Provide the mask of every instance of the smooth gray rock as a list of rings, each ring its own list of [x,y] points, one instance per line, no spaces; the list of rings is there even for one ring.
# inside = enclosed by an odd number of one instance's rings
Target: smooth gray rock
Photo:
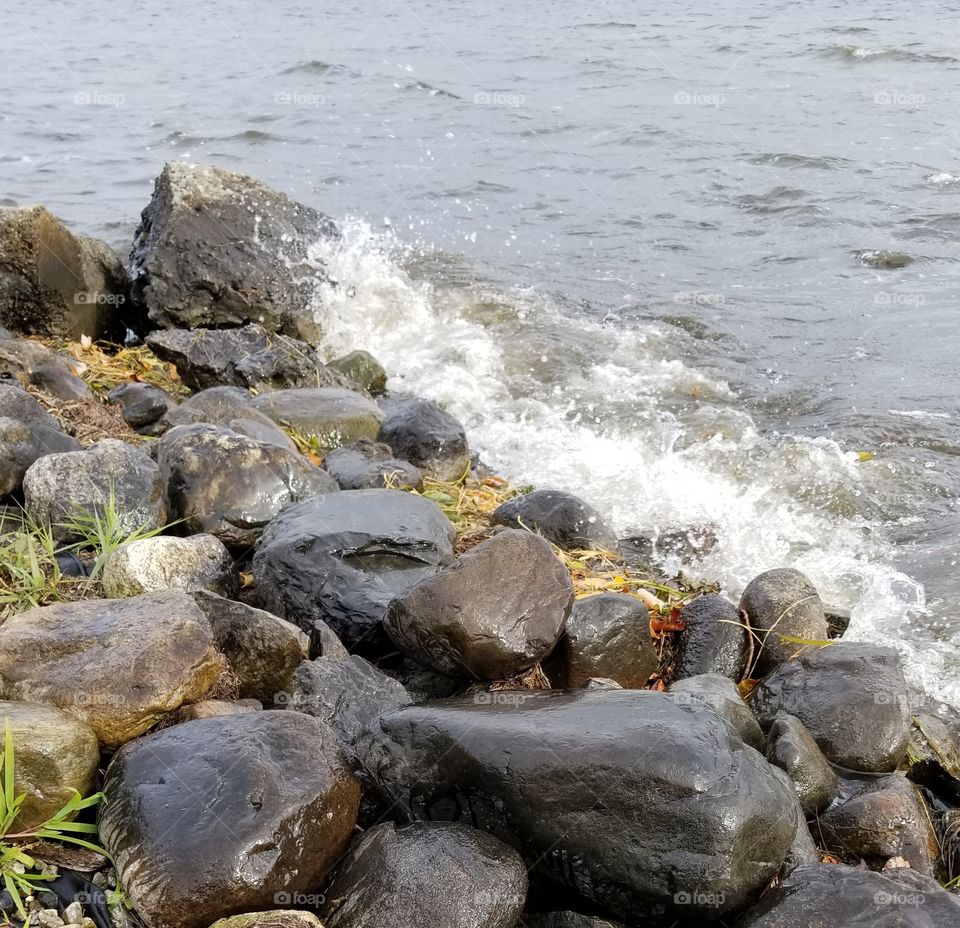
[[[618,593],[601,593],[576,600],[568,618],[565,631],[551,660],[556,664],[555,685],[573,689],[585,684],[590,678],[608,678],[626,688],[643,688],[658,665],[658,657],[651,638],[649,612],[644,603],[635,597]]]
[[[568,572],[545,540],[526,532],[505,529],[463,554],[453,566],[422,580],[392,600],[384,621],[385,629],[398,648],[413,659],[449,676],[479,680],[505,679],[526,670],[551,651],[562,632],[573,601],[573,586]]]
[[[94,400],[92,391],[77,374],[75,366],[71,360],[36,341],[25,339],[0,339],[0,379],[14,381],[24,386],[30,385],[38,388],[58,399],[69,402]]]
[[[170,425],[165,419],[166,414],[177,405],[175,400],[160,388],[148,383],[140,382],[129,382],[120,385],[109,392],[107,399],[112,404],[119,405],[125,422],[141,434],[152,435],[161,434]]]
[[[464,825],[436,823],[416,823],[398,830],[392,823],[382,823],[370,829],[351,846],[327,892],[321,918],[329,928],[463,928],[514,928],[524,904],[527,887],[527,872],[519,854],[490,835]]]
[[[340,487],[345,490],[390,487],[398,489],[422,489],[423,477],[419,469],[408,462],[396,459],[388,445],[365,439],[361,439],[347,446],[331,450],[324,458],[323,467],[337,482]]]
[[[330,494],[290,506],[281,512],[266,528],[256,547],[252,567],[262,605],[310,632],[317,620],[327,623],[350,650],[360,647],[374,651],[388,644],[381,623],[390,600],[453,561],[454,528],[434,502],[399,490],[354,490]]]
[[[793,780],[802,809],[806,816],[812,816],[824,811],[839,794],[839,779],[810,733],[798,719],[782,711],[775,716],[767,736],[766,753],[768,761],[784,770]]]
[[[582,690],[571,692],[525,691],[512,703],[461,698],[388,712],[370,736],[372,754],[379,751],[379,762],[367,768],[399,806],[418,820],[466,820],[518,848],[532,867],[530,879],[571,888],[617,917],[641,924],[659,908],[662,918],[727,918],[755,900],[782,864],[795,836],[795,821],[783,812],[796,802],[790,790],[759,753],[746,746],[731,726],[701,706],[681,705],[669,694],[632,690]]]
[[[778,713],[785,712],[796,717],[808,730],[827,759],[833,763],[855,771],[886,772],[894,770],[904,758],[909,737],[910,707],[899,654],[891,648],[851,642],[839,642],[822,648],[811,648],[797,658],[782,665],[753,690],[750,703],[762,727],[769,729]]]
[[[675,681],[668,690],[679,700],[702,704],[732,724],[746,744],[762,752],[764,744],[764,735],[752,712],[741,696],[736,684],[721,674],[704,674]]]
[[[255,712],[186,722],[136,740],[115,755],[106,773],[100,819],[100,839],[113,857],[124,889],[151,928],[206,928],[218,918],[276,905],[277,894],[314,893],[346,846],[356,820],[360,790],[331,731],[315,719],[296,712]]]
[[[784,876],[791,872],[799,866],[806,866],[820,862],[820,854],[809,828],[797,797],[795,784],[789,775],[779,767],[771,767],[772,772],[777,776],[789,791],[791,797],[790,810],[784,809],[784,814],[791,814],[796,824],[796,830],[794,838],[780,871],[780,876]]]
[[[420,469],[425,475],[440,481],[451,482],[459,480],[470,467],[470,453],[463,425],[453,416],[431,400],[414,397],[403,397],[384,404],[387,415],[379,429],[378,440],[390,446],[397,457],[408,461]]]
[[[386,371],[373,355],[363,350],[355,350],[346,355],[329,362],[328,367],[340,372],[372,394],[380,394],[386,389],[387,377]]]
[[[749,642],[748,633],[736,608],[721,596],[714,594],[704,594],[686,604],[680,611],[680,619],[684,626],[675,655],[675,679],[710,673],[720,673],[736,682],[741,679],[746,669]]]
[[[740,608],[747,616],[750,626],[760,639],[755,675],[769,672],[804,649],[803,641],[825,642],[829,637],[829,630],[822,603],[816,589],[805,575],[795,569],[779,568],[761,574],[749,583],[741,596]]]
[[[253,179],[215,166],[166,163],[136,232],[130,258],[133,299],[147,310],[151,321],[159,326],[189,329],[236,327],[252,322],[317,345],[322,337],[313,306],[315,283],[323,278],[323,270],[306,255],[311,244],[322,238],[337,234],[333,223],[326,217]]]
[[[336,482],[325,472],[301,455],[267,442],[260,442],[223,427],[198,424],[172,428],[158,442],[157,459],[171,516],[181,520],[185,530],[191,533],[209,533],[231,548],[249,547],[259,538],[266,526],[288,505],[339,491]]]
[[[85,449],[47,455],[36,460],[28,469],[23,479],[24,505],[27,512],[38,523],[50,525],[55,539],[62,542],[79,540],[79,535],[64,524],[77,518],[90,519],[97,515],[103,517],[112,503],[119,530],[126,535],[162,527],[167,519],[159,468],[149,457],[124,442],[113,439],[105,439]]]
[[[493,515],[493,523],[519,528],[538,533],[552,543],[565,550],[584,549],[599,549],[617,551],[617,537],[594,507],[572,494],[554,490],[536,490],[507,501],[497,508]]]

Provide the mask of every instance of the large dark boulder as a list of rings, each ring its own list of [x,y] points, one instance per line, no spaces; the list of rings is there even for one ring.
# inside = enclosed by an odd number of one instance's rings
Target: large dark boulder
[[[119,257],[102,241],[73,234],[43,206],[0,210],[0,324],[21,335],[61,336],[78,341],[81,336],[122,341],[127,326],[138,327],[129,298],[129,281]]]
[[[463,425],[453,416],[431,400],[405,396],[387,399],[383,404],[387,416],[380,427],[378,440],[389,445],[397,456],[415,465],[426,475],[439,481],[452,482],[461,478],[470,467],[470,453]]]
[[[861,858],[879,869],[891,858],[900,857],[906,860],[912,869],[933,876],[939,849],[932,825],[931,814],[915,785],[903,776],[893,775],[874,780],[864,785],[851,797],[833,806],[819,817],[818,830],[827,849],[857,859]]]
[[[711,673],[719,673],[737,682],[745,672],[749,644],[748,633],[736,608],[721,596],[714,594],[706,594],[697,597],[681,609],[680,619],[684,627],[679,636],[675,657],[675,679]]]
[[[322,916],[329,928],[514,928],[526,898],[527,874],[523,861],[515,851],[487,833],[460,824],[418,823],[399,829],[389,822],[373,827],[351,846],[326,893]]]
[[[954,928],[960,924],[960,909],[955,898],[928,879],[917,880],[912,871],[892,870],[882,874],[835,864],[820,864],[798,868],[765,895],[759,904],[737,923],[736,928],[858,928]]]
[[[635,597],[619,593],[603,593],[578,599],[574,604],[554,656],[550,676],[555,685],[568,688],[577,688],[592,678],[608,678],[627,688],[643,688],[658,665],[658,656],[651,640],[649,611],[644,603]]]
[[[633,690],[607,689],[566,692],[521,691],[510,701],[466,697],[402,709],[384,715],[370,737],[380,761],[370,771],[399,806],[418,820],[463,820],[477,825],[517,848],[531,867],[531,878],[574,890],[627,922],[656,925],[687,918],[699,923],[728,917],[752,902],[779,869],[794,838],[796,822],[783,812],[795,802],[789,789],[759,753],[746,746],[733,728],[702,706],[681,705],[669,694]]]
[[[493,515],[494,523],[536,532],[563,550],[583,549],[598,549],[616,551],[618,539],[600,514],[590,504],[567,492],[552,490],[536,490],[530,493],[507,501],[497,508]]]
[[[356,820],[360,790],[331,731],[317,720],[296,712],[253,712],[187,722],[138,739],[116,754],[106,773],[99,832],[102,842],[113,857],[124,889],[151,928],[205,928],[221,917],[274,906],[282,894],[313,893],[345,849]]]
[[[830,646],[809,649],[797,658],[783,664],[752,691],[751,706],[764,729],[771,727],[778,713],[783,712],[797,717],[809,731],[829,761],[852,770],[870,772],[887,772],[895,769],[905,756],[910,727],[910,707],[899,654],[892,648],[849,642],[839,642]]]
[[[36,400],[25,391],[13,385],[0,383],[0,497],[19,492],[27,469],[38,459],[49,454],[80,450],[80,445],[76,440],[65,434],[56,419],[44,410]]]
[[[181,380],[192,390],[231,385],[258,390],[304,387],[334,386],[357,390],[359,386],[344,375],[325,366],[314,348],[302,341],[283,335],[270,333],[261,325],[252,323],[238,329],[176,329],[156,330],[147,337],[146,344],[158,357],[175,365]]]
[[[423,479],[420,470],[408,462],[396,459],[388,445],[367,439],[360,439],[350,445],[331,450],[324,458],[323,467],[337,482],[342,489],[360,489],[389,487],[399,489],[422,489]]]
[[[392,601],[384,621],[386,631],[399,649],[414,659],[442,673],[477,680],[505,679],[526,670],[551,651],[560,636],[573,601],[573,586],[568,572],[545,540],[522,531],[504,529],[462,555],[455,565],[417,583]]]
[[[351,650],[361,645],[370,651],[387,644],[381,621],[391,600],[453,561],[454,528],[435,503],[400,490],[348,490],[312,499],[286,508],[267,527],[257,545],[252,567],[261,601],[266,608],[310,632],[317,620],[327,623]]]
[[[339,491],[337,484],[328,474],[301,455],[271,443],[258,441],[223,427],[200,424],[174,427],[159,440],[157,457],[169,512],[173,518],[180,519],[188,533],[211,533],[229,547],[247,547],[253,544],[270,521],[285,507],[303,500]]]
[[[753,631],[759,639],[755,674],[766,673],[803,650],[806,642],[823,642],[828,639],[829,631],[822,603],[816,589],[807,577],[798,570],[787,568],[778,568],[761,574],[749,583],[741,596],[740,607]]]
[[[824,811],[839,794],[839,779],[806,727],[794,716],[781,712],[775,716],[767,736],[766,755],[769,762],[784,770],[793,780],[801,807],[806,816],[812,816]]]
[[[134,299],[148,311],[150,320],[159,326],[189,329],[239,326],[252,322],[317,345],[321,333],[312,307],[316,280],[323,277],[322,268],[308,258],[308,248],[317,240],[337,233],[329,218],[280,194],[254,179],[209,165],[179,163],[168,163],[157,180],[151,201],[143,212],[129,259]]]

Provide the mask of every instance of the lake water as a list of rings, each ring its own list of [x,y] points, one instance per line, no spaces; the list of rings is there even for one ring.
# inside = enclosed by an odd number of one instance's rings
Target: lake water
[[[760,570],[789,563],[809,573],[828,602],[853,609],[852,636],[901,646],[912,682],[960,703],[960,507],[960,427],[956,354],[960,248],[960,41],[955,12],[942,2],[892,3],[672,3],[667,9],[616,0],[511,4],[385,0],[330,5],[302,2],[5,2],[0,40],[0,203],[44,202],[74,228],[126,249],[154,179],[166,160],[209,162],[249,173],[342,221],[344,241],[316,248],[341,285],[317,298],[333,351],[367,346],[389,367],[396,385],[435,396],[463,418],[485,461],[520,480],[572,489],[592,499],[624,532],[710,525],[719,542],[701,567],[734,594]]]

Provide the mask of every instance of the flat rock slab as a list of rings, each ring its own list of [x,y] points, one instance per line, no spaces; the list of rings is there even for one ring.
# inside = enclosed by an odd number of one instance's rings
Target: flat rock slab
[[[207,620],[188,594],[164,591],[121,600],[97,600],[49,605],[16,615],[0,626],[0,698],[41,703],[57,707],[89,723],[104,747],[114,749],[141,734],[182,705],[204,697],[227,665],[217,649]]]
[[[417,661],[450,676],[475,680],[505,679],[524,671],[550,652],[562,632],[573,602],[573,586],[568,572],[546,541],[527,532],[505,529],[468,551],[452,566],[416,584],[392,602],[383,624],[398,648]]]
[[[747,747],[733,728],[704,707],[680,705],[669,694],[621,689],[562,692],[519,691],[499,694],[514,699],[478,700],[466,697],[388,712],[370,737],[380,757],[367,768],[387,793],[417,820],[466,820],[517,847],[532,868],[531,877],[574,890],[617,917],[640,923],[659,912],[667,922],[681,917],[717,919],[739,911],[756,899],[783,862],[795,836],[796,822],[783,811],[796,805],[789,787],[756,751]]]
[[[293,711],[242,714],[183,723],[142,738],[119,751],[109,766],[104,783],[105,802],[100,817],[100,838],[115,860],[121,883],[151,928],[205,928],[219,918],[275,906],[284,894],[314,893],[347,844],[356,820],[360,791],[333,734],[317,720]]]
[[[398,830],[391,822],[374,826],[352,844],[327,892],[322,916],[328,928],[463,928],[514,928],[526,900],[527,876],[525,864],[514,850],[487,833],[460,824],[417,823]]]

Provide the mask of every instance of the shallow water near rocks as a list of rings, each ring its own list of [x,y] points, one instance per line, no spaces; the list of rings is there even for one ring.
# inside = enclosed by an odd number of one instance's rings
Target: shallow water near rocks
[[[125,248],[164,160],[201,160],[249,173],[342,221],[343,240],[315,246],[338,285],[318,285],[317,308],[328,329],[331,353],[365,346],[385,362],[395,385],[439,398],[464,419],[483,460],[520,481],[573,489],[608,511],[621,532],[710,525],[719,541],[698,569],[735,594],[762,569],[791,563],[809,574],[829,603],[852,609],[851,636],[900,646],[913,684],[960,704],[960,620],[957,616],[960,452],[955,355],[960,178],[953,132],[960,88],[960,38],[942,27],[951,9],[925,0],[905,11],[895,4],[681,3],[653,11],[620,0],[486,5],[378,0],[323,9],[309,3],[134,1],[119,11],[102,0],[66,0],[55,9],[15,0],[5,10],[0,71],[0,203],[43,202],[75,228]]]

